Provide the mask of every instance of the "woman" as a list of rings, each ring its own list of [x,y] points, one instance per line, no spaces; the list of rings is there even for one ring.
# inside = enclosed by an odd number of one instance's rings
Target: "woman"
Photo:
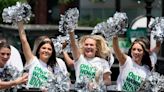
[[[73,68],[74,68],[74,61],[65,50],[64,50],[67,44],[65,43],[63,43],[62,50],[63,48],[62,53],[65,61],[68,66],[68,67]],[[110,70],[114,62],[114,58],[113,54],[109,51],[108,56],[104,55],[107,56],[103,58],[107,60],[109,65],[109,68]],[[103,36],[97,36],[97,39],[101,39],[103,40],[105,39],[101,37]],[[99,35],[99,34],[98,33],[98,35]],[[96,35],[95,34],[95,36],[96,36]],[[106,52],[105,51],[105,53],[106,53]]]
[[[98,83],[99,78],[102,76],[102,81],[103,79],[104,84],[109,85],[111,84],[110,72],[108,63],[107,62],[104,58],[108,56],[109,54],[109,49],[106,44],[106,43],[102,36],[100,40],[98,35],[87,35],[82,37],[79,42],[79,49],[75,42],[74,33],[74,31],[71,32],[69,32],[71,45],[73,58],[75,62],[75,66],[76,80],[77,84],[79,82],[83,82],[83,79],[87,78],[92,82],[96,81]]]
[[[144,37],[140,37],[139,39],[145,43],[147,50],[148,51],[149,51],[151,62],[153,69],[155,69],[155,65],[157,62],[157,54],[159,53],[161,45],[161,42],[160,41],[156,41],[156,46],[154,48],[150,49],[150,42],[148,38]]]
[[[16,78],[18,79],[13,80],[14,77],[17,77],[13,75],[16,73],[18,73],[18,70],[11,70],[12,72],[13,73],[9,72],[6,71],[10,71],[10,69],[18,69],[12,66],[10,66],[6,64],[9,59],[11,54],[11,50],[10,45],[6,42],[0,41],[0,90],[2,89],[6,89],[11,88],[17,85],[26,83],[28,79],[28,75],[26,74],[23,75],[23,76]]]
[[[113,38],[113,49],[115,53],[117,59],[118,59],[120,67],[120,72],[117,81],[117,89],[120,91],[127,91],[136,92],[141,85],[144,80],[149,74],[151,69],[152,69],[151,62],[149,55],[149,54],[144,43],[140,40],[135,40],[132,44],[130,49],[129,50],[128,55],[127,55],[120,50],[118,43],[118,38],[119,37],[115,36]]]
[[[33,50],[33,54],[36,55],[36,51],[40,43],[44,41],[51,41],[51,39],[47,36],[39,36],[34,42]],[[66,76],[68,73],[66,66],[64,62],[61,58],[56,57],[57,63],[55,64],[59,65],[60,71],[61,69],[64,74]]]
[[[50,77],[54,78],[52,77],[58,76],[59,71],[60,72],[63,72],[63,70],[60,70],[59,66],[57,62],[55,50],[53,43],[51,40],[43,40],[37,44],[38,46],[37,45],[35,56],[31,50],[30,46],[27,40],[25,32],[23,26],[23,22],[21,21],[22,22],[18,22],[18,28],[20,39],[22,44],[23,52],[25,57],[26,63],[26,68],[29,69],[29,74],[28,87],[39,88],[44,87],[42,86],[47,86],[46,84],[50,78]],[[35,46],[34,47],[35,49]]]
[[[18,71],[19,69],[19,72],[23,71],[23,64],[21,56],[19,52],[14,46],[10,44],[11,52],[10,58],[9,59],[6,64],[9,65],[13,66],[17,68]],[[0,37],[0,41],[7,42],[9,42],[4,38],[6,37]]]

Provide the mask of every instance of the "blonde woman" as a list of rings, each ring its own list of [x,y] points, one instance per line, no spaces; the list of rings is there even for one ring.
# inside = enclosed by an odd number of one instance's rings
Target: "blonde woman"
[[[105,40],[101,36],[97,35],[88,35],[81,37],[81,39],[79,41],[79,47],[77,44],[74,37],[74,32],[69,32],[71,45],[72,52],[73,58],[75,62],[74,68],[75,67],[76,78],[76,82],[80,82],[82,81],[84,77],[89,79],[91,81],[97,81],[98,77],[103,76],[103,83],[104,81],[105,85],[109,85],[111,84],[111,80],[110,76],[111,72],[109,69],[109,67],[108,63],[104,58],[108,56],[109,54],[109,49],[106,44]]]

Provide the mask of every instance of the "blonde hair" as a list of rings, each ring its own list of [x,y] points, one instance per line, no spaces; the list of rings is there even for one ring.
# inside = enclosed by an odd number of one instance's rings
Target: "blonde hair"
[[[108,46],[107,47],[107,43],[105,39],[100,35],[85,35],[84,37],[83,35],[79,41],[79,47],[81,52],[83,53],[84,49],[84,46],[83,48],[85,40],[89,38],[90,38],[96,41],[96,45],[97,51],[95,55],[98,57],[106,59],[109,55],[110,57],[111,52],[110,54],[110,50]]]

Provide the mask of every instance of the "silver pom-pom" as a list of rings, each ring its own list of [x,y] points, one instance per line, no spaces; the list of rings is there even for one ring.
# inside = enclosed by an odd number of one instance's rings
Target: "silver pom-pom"
[[[106,22],[104,22],[97,24],[94,28],[94,29],[91,34],[101,33],[107,40],[107,41],[111,40],[112,36],[116,34],[123,34],[126,30],[127,24],[128,26],[127,22],[128,18],[127,19],[126,13],[122,13],[116,12],[113,17],[109,17]]]
[[[149,29],[150,29],[152,34],[153,34],[155,40],[161,41],[162,43],[164,36],[164,17],[156,17],[154,21],[149,23]]]
[[[20,75],[21,76],[22,73],[17,70],[17,68],[10,65],[6,65],[5,67],[4,65],[3,71],[0,71],[0,80],[3,81],[9,81],[17,79]],[[11,89],[12,88],[4,89],[5,91],[3,92],[8,92],[12,91],[13,92],[17,92],[17,89],[21,87],[21,85],[18,85],[16,86]]]
[[[68,10],[65,12],[65,15],[61,15],[61,20],[59,22],[59,31],[63,33],[68,33],[70,31],[74,31],[74,30],[77,26],[78,24],[79,12],[77,8],[72,8]]]
[[[71,49],[70,44],[69,35],[68,34],[65,36],[60,36],[62,35],[57,36],[57,38],[56,39],[52,38],[52,39],[56,52],[57,55],[60,55],[62,51],[63,50],[67,52],[70,53],[71,51],[70,47]],[[62,48],[64,43],[66,43],[66,47],[63,49]],[[75,39],[77,39],[77,35],[75,35]]]
[[[57,67],[56,65],[54,73],[55,74],[49,73],[49,75],[47,83],[46,82],[43,86],[43,88],[49,89],[46,91],[51,92],[68,92],[70,89],[70,81],[69,74],[65,74],[67,75],[63,74],[63,72],[61,71],[64,71],[60,69],[58,65]]]
[[[91,34],[95,34],[99,33],[104,35],[104,37],[106,33],[104,33],[108,30],[107,27],[107,22],[100,22],[102,23],[98,23],[94,28]]]
[[[139,91],[154,92],[159,92],[164,91],[164,76],[159,74],[159,73],[153,71],[152,73],[151,71],[151,75],[149,75],[146,79],[144,83],[143,81],[143,83],[140,87]]]
[[[14,24],[18,22],[18,21],[22,21],[22,20],[26,22],[28,22],[30,20],[31,14],[31,6],[25,3],[23,3],[17,2],[16,5],[6,8],[5,7],[2,14],[3,22],[9,23],[13,23]]]
[[[120,29],[119,30],[123,29],[122,30],[122,31],[126,31],[127,30],[123,28],[126,28],[128,25],[128,18],[126,14],[127,13],[120,12],[116,12],[113,17],[116,23],[116,24],[120,26]]]

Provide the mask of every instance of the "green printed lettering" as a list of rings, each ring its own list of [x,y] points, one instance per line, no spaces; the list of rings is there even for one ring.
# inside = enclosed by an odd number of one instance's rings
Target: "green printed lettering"
[[[79,78],[81,78],[81,76],[86,76],[91,79],[95,78],[96,68],[94,67],[88,66],[90,65],[81,64],[80,67],[80,73]]]
[[[34,87],[40,87],[42,85],[41,81],[34,77],[32,77],[32,79],[30,81],[30,85],[32,85]]]
[[[129,73],[126,79],[122,88],[124,91],[136,91],[138,89],[140,85],[142,80],[141,81],[141,77],[136,74],[132,73],[134,72],[129,72]]]

